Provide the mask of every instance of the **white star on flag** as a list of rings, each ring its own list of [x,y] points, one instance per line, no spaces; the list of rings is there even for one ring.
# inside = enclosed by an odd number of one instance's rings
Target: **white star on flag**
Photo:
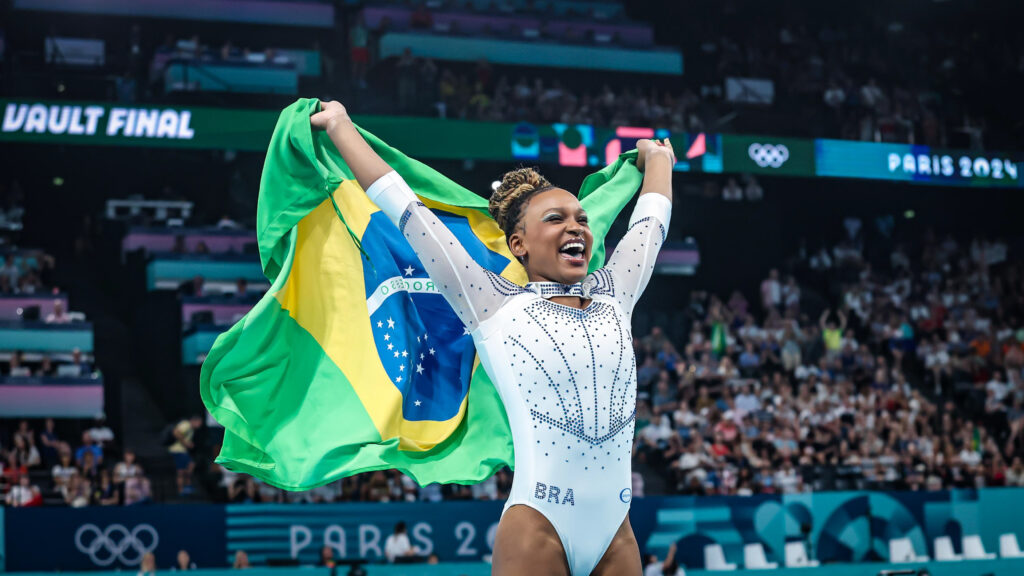
[[[408,356],[408,352],[405,350],[403,350],[401,354],[403,358],[407,357]]]
[[[420,406],[422,402],[418,400],[417,399],[414,403],[415,406]]]
[[[424,371],[424,369],[421,363],[417,363],[416,370],[417,374],[422,374]]]
[[[420,356],[420,360],[426,359],[425,358],[425,354],[421,353]]]
[[[435,355],[435,349],[430,347],[429,352],[431,355]]]
[[[395,378],[396,383],[400,383],[402,380],[402,376],[399,376]]]
[[[384,337],[385,342],[386,341],[390,340],[390,334],[386,333]]]
[[[390,343],[388,343],[387,348],[388,350],[392,350],[394,347],[394,345]]]
[[[400,371],[404,372],[405,369],[405,365],[400,365],[399,368]]]
[[[411,265],[405,269],[405,275],[407,276],[411,276],[415,270]]]
[[[377,327],[380,328],[384,327],[383,326],[383,323],[380,321],[377,322]]]
[[[391,318],[390,317],[387,321],[388,327],[389,329],[394,328],[394,326],[395,324],[393,319]]]
[[[400,353],[397,351],[394,352],[394,357],[397,358],[400,356]]]
[[[426,332],[423,337],[424,340],[427,340],[428,339],[428,335]]]
[[[417,336],[417,342],[420,343],[421,341],[421,337]]]

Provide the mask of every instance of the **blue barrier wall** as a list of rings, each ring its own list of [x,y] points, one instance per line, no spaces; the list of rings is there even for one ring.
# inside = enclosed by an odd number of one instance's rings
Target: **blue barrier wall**
[[[7,570],[32,571],[132,568],[145,551],[155,551],[159,564],[169,566],[179,548],[188,549],[199,566],[223,567],[237,550],[245,550],[257,566],[271,559],[295,559],[306,565],[314,563],[323,545],[333,548],[337,556],[379,562],[385,540],[398,520],[408,524],[411,542],[426,553],[436,553],[444,561],[476,562],[491,551],[502,502],[446,502],[434,504],[424,503],[293,505],[208,505],[78,509],[8,509],[4,518]],[[629,517],[642,550],[663,556],[670,543],[678,544],[677,559],[690,571],[703,568],[702,546],[711,543],[721,544],[729,562],[743,565],[742,545],[758,541],[765,547],[769,561],[779,562],[786,541],[804,540],[812,556],[824,563],[886,562],[890,538],[910,538],[917,552],[934,557],[933,542],[939,536],[951,536],[958,553],[962,536],[979,534],[987,551],[997,552],[1000,534],[1011,533],[1024,543],[1024,488],[943,492],[843,492],[745,497],[682,497],[634,499]],[[1024,574],[1024,565],[1014,564],[1020,573]]]
[[[34,571],[116,569],[137,567],[145,553],[154,552],[159,566],[171,567],[178,550],[187,549],[198,566],[224,567],[225,534],[224,507],[215,505],[173,506],[99,507],[74,509],[62,508],[10,508],[3,517],[5,528],[6,569],[10,571]]]

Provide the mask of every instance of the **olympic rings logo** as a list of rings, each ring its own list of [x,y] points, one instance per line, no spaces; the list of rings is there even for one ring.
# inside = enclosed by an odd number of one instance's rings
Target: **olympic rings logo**
[[[144,555],[157,549],[159,538],[157,530],[149,524],[141,524],[130,530],[120,524],[113,524],[102,530],[94,524],[84,524],[77,529],[74,538],[77,549],[87,555],[96,566],[105,567],[118,561],[127,566],[139,565]]]
[[[780,145],[753,143],[748,147],[748,155],[757,165],[763,168],[780,168],[789,158],[789,150],[785,145],[779,144]]]

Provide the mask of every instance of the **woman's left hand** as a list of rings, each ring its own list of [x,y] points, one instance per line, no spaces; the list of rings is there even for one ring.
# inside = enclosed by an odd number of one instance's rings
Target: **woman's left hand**
[[[662,153],[661,151],[667,151],[673,166],[676,162],[673,148],[670,140],[666,138],[662,140],[650,139],[645,139],[638,141],[637,146],[638,155],[636,162],[637,167],[642,173],[646,165],[646,159],[650,153]]]

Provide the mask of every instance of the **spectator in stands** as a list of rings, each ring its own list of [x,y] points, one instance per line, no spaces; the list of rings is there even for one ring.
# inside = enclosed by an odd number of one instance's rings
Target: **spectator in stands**
[[[348,38],[350,43],[350,68],[352,79],[357,87],[361,89],[366,89],[366,74],[370,59],[370,54],[368,45],[369,41],[369,32],[366,27],[363,13],[360,11],[356,18],[354,23],[350,30]]]
[[[20,351],[13,351],[9,360],[9,366],[8,375],[12,377],[31,377],[32,373],[29,367],[23,364],[23,353]]]
[[[412,546],[408,536],[405,522],[399,522],[395,525],[393,534],[389,535],[385,543],[384,553],[386,558],[389,563],[395,563],[398,558],[408,558],[417,556],[419,552],[416,548]]]
[[[51,476],[53,483],[55,489],[60,492],[63,497],[67,500],[73,478],[78,474],[78,470],[72,461],[70,449],[64,446],[60,450],[59,460],[53,467],[51,471]]]
[[[140,476],[142,473],[142,469],[136,462],[136,454],[133,449],[127,448],[124,452],[122,461],[118,462],[114,467],[113,480],[114,484],[120,486],[124,484],[126,480]]]
[[[152,498],[150,481],[145,476],[141,475],[141,470],[140,474],[126,479],[124,491],[124,502],[125,506],[146,504],[150,503]]]
[[[334,557],[334,551],[333,547],[324,545],[321,549],[320,558],[317,565],[324,568],[333,569],[338,565]]]
[[[200,298],[204,296],[204,289],[205,279],[199,275],[195,275],[192,279],[181,284],[179,288],[180,293],[186,296],[192,296],[190,297]]]
[[[99,472],[101,468],[95,459],[94,452],[88,451],[82,454],[82,460],[78,467],[80,475],[84,478],[94,483],[98,480]]]
[[[248,295],[248,284],[247,279],[243,277],[236,280],[235,291],[233,297],[237,299],[246,299]]]
[[[643,571],[643,576],[685,576],[685,574],[680,574],[681,570],[675,560],[677,547],[675,541],[670,545],[664,561],[659,561],[656,555],[652,554],[648,555],[647,561]]]
[[[114,484],[111,479],[109,470],[104,468],[100,472],[99,481],[96,485],[95,483],[90,505],[109,506],[119,505],[120,501],[120,494],[117,488]]]
[[[779,280],[779,274],[778,270],[773,268],[770,271],[768,276],[761,284],[760,290],[762,307],[766,311],[773,309],[778,309],[782,302],[782,286]]]
[[[0,278],[6,279],[6,284],[12,290],[19,285],[19,280],[22,273],[21,267],[16,264],[14,255],[9,253],[5,256],[3,265],[0,269]]]
[[[93,426],[87,431],[94,442],[104,448],[109,447],[113,444],[114,438],[114,434],[110,427],[106,425],[105,415],[101,414],[95,418]]]
[[[830,310],[826,309],[823,312],[819,320],[819,326],[821,330],[826,353],[831,356],[838,357],[842,348],[842,336],[847,324],[847,319],[841,310],[836,312],[840,322],[838,326],[834,321],[830,319]]]
[[[92,373],[92,367],[90,363],[84,359],[84,357],[80,349],[76,347],[72,351],[72,358],[71,365],[79,367],[79,376],[85,376]]]
[[[70,480],[65,498],[65,503],[69,506],[75,508],[81,508],[89,505],[91,496],[91,483],[76,472]]]
[[[190,555],[186,550],[182,549],[177,553],[175,565],[172,567],[172,571],[189,571],[196,570],[197,568],[196,564],[192,561]]]
[[[43,502],[39,487],[31,484],[28,474],[20,476],[18,484],[12,487],[7,495],[6,501],[8,506],[15,507],[28,507],[41,506]]]
[[[92,461],[94,466],[99,466],[103,465],[103,450],[101,446],[96,443],[88,431],[82,434],[82,444],[75,453],[75,460],[80,469],[83,467],[87,453],[92,456]]]
[[[152,552],[148,552],[143,555],[137,575],[138,576],[154,576],[157,570],[155,555]]]
[[[248,569],[252,567],[249,560],[247,553],[243,550],[237,550],[235,554],[234,559],[232,566],[233,569]]]
[[[182,495],[187,495],[193,493],[192,478],[195,466],[191,453],[195,448],[194,439],[195,431],[199,429],[202,424],[202,417],[194,414],[191,418],[182,420],[173,428],[174,443],[170,446],[169,451],[173,457],[176,471],[178,492]]]
[[[49,324],[64,324],[69,323],[72,321],[65,309],[63,300],[58,299],[53,302],[53,311],[46,317],[45,322]]]
[[[40,361],[40,367],[36,372],[36,376],[41,378],[46,377],[52,377],[56,374],[56,370],[52,363],[51,358],[47,355],[43,355]]]
[[[220,229],[239,229],[240,225],[229,216],[225,214],[217,221],[216,227]]]
[[[398,105],[399,111],[408,112],[412,111],[416,100],[416,58],[414,57],[410,48],[406,47],[403,51],[396,64],[397,86]]]
[[[34,435],[23,435],[19,434],[14,437],[14,446],[12,453],[15,455],[17,464],[28,468],[38,467],[41,463],[41,457],[32,439]]]
[[[59,453],[64,443],[58,437],[55,430],[55,422],[53,418],[46,418],[44,422],[44,429],[40,434],[40,441],[42,445],[41,455],[45,464],[54,464],[58,462],[59,458]]]

